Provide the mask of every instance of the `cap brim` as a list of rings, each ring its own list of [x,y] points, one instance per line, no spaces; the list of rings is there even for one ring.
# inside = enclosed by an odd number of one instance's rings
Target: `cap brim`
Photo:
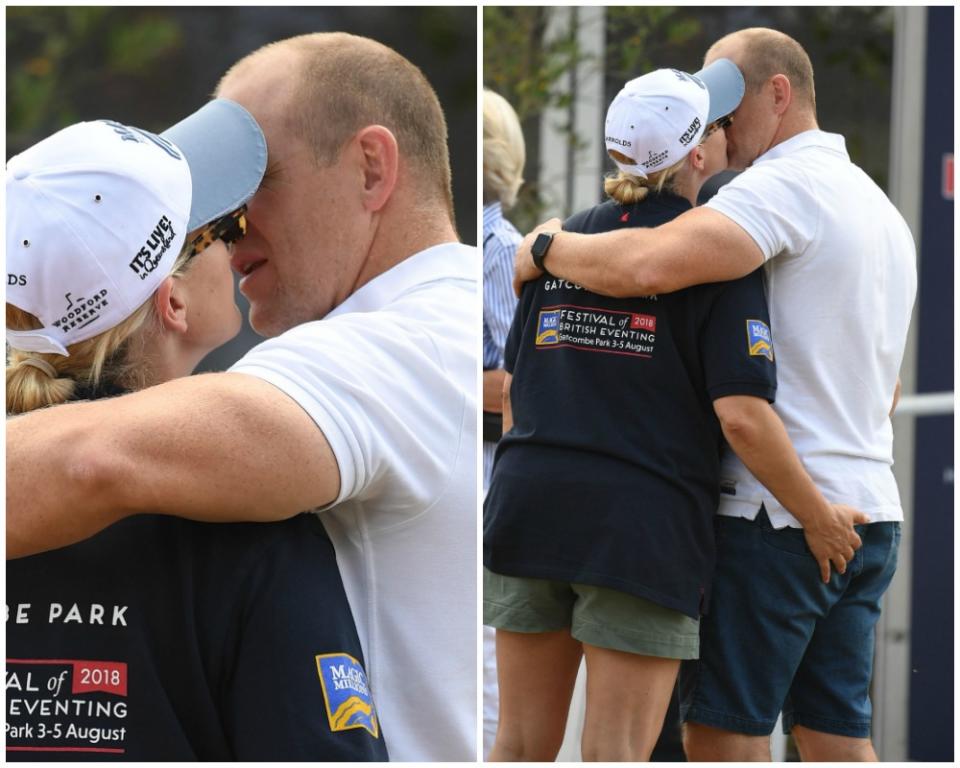
[[[192,182],[192,198],[188,231],[193,231],[240,207],[251,198],[259,186],[266,168],[267,150],[265,139],[259,126],[247,110],[235,102],[224,99],[215,99],[161,134],[175,144],[184,154],[190,169]]]
[[[744,79],[738,67],[729,59],[720,58],[693,75],[703,81],[707,88],[710,97],[710,101],[707,120],[708,124],[722,117],[731,113],[739,106],[744,94]]]

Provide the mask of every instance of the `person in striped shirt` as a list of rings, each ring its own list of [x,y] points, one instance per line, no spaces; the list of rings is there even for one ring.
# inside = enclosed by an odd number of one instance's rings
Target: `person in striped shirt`
[[[519,232],[503,215],[503,210],[512,207],[523,181],[522,174],[525,161],[525,145],[518,117],[509,102],[497,93],[485,89],[483,96],[483,407],[484,414],[483,467],[483,489],[485,495],[491,474],[496,444],[502,430],[503,354],[506,339],[518,301],[511,287],[514,254],[522,238]],[[484,627],[484,759],[491,750],[496,730],[498,702],[493,628]]]

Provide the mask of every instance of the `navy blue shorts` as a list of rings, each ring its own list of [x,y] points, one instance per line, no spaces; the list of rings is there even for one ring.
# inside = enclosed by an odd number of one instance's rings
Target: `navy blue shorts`
[[[717,560],[710,611],[701,621],[701,655],[698,661],[683,662],[680,675],[681,719],[748,735],[770,735],[781,710],[786,734],[795,724],[828,734],[865,738],[870,734],[872,709],[869,694],[875,645],[875,628],[880,612],[880,601],[895,572],[900,535],[900,522],[887,522],[856,526],[863,543],[843,576],[833,572],[829,584],[823,584],[801,529],[773,529],[763,507],[755,520],[717,516]]]

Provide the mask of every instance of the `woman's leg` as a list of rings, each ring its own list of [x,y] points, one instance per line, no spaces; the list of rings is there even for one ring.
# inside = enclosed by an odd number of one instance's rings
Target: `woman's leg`
[[[571,636],[569,630],[531,633],[523,633],[497,629],[496,635],[498,680],[500,701],[499,720],[496,739],[488,761],[553,761],[561,745],[572,692],[582,652],[581,644]]]
[[[647,761],[659,737],[679,669],[680,660],[635,654],[584,644],[587,673],[587,692],[586,717],[582,741],[582,757],[584,761]]]

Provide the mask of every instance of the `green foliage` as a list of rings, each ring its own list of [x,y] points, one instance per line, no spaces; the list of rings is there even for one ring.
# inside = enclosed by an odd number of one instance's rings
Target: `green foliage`
[[[677,60],[679,51],[702,36],[702,26],[699,16],[694,9],[671,7],[634,6],[630,7],[608,7],[607,12],[607,52],[606,71],[609,78],[622,83],[658,67],[671,66],[680,67],[689,65]]]
[[[529,6],[517,7],[488,6],[483,9],[483,65],[484,85],[500,94],[511,103],[524,127],[528,156],[527,169],[530,177],[536,167],[539,117],[548,108],[564,109],[570,106],[572,98],[566,76],[580,63],[587,61],[588,57],[579,50],[574,29],[568,35],[545,40],[548,18],[553,9]],[[516,205],[510,212],[510,219],[521,228],[530,228],[537,223],[543,204],[535,178],[528,178],[520,191]],[[568,134],[575,147],[579,141],[566,124],[563,128]]]
[[[550,9],[542,7],[511,7],[489,6],[483,10],[483,32],[484,84],[509,100],[522,121],[531,116],[540,114],[549,107],[563,107],[569,105],[570,95],[560,80],[583,59],[573,35],[550,41],[543,40]]]
[[[810,54],[816,74],[818,114],[823,129],[844,134],[852,159],[885,188],[889,161],[889,109],[894,11],[886,6],[757,7],[749,11],[743,8],[676,6],[609,6],[605,8],[606,39],[604,69],[607,90],[601,97],[608,101],[626,81],[658,67],[675,67],[693,72],[701,67],[704,54],[714,40],[740,26],[767,26],[785,31],[802,43]],[[546,108],[567,106],[570,96],[564,75],[582,59],[574,37],[547,45],[543,40],[548,18],[556,9],[545,7],[485,7],[484,12],[484,83],[506,97],[515,107],[522,120],[528,148],[528,175],[536,176],[541,116]],[[541,219],[539,194],[533,184],[522,190],[517,212],[510,214],[515,222],[529,224]],[[571,145],[578,147],[577,137],[570,134]]]
[[[155,60],[180,44],[180,29],[174,22],[160,18],[146,18],[127,26],[118,26],[108,40],[109,49],[108,58],[109,65],[117,72],[127,74],[138,74],[148,70]]]
[[[177,23],[165,16],[163,9],[98,7],[7,7],[7,123],[8,151],[18,151],[35,140],[77,119],[77,105],[90,89],[101,88],[107,84],[129,84],[149,90],[149,76],[155,75],[160,61],[178,50],[182,43],[181,31]],[[100,80],[94,80],[93,72],[106,73]]]

